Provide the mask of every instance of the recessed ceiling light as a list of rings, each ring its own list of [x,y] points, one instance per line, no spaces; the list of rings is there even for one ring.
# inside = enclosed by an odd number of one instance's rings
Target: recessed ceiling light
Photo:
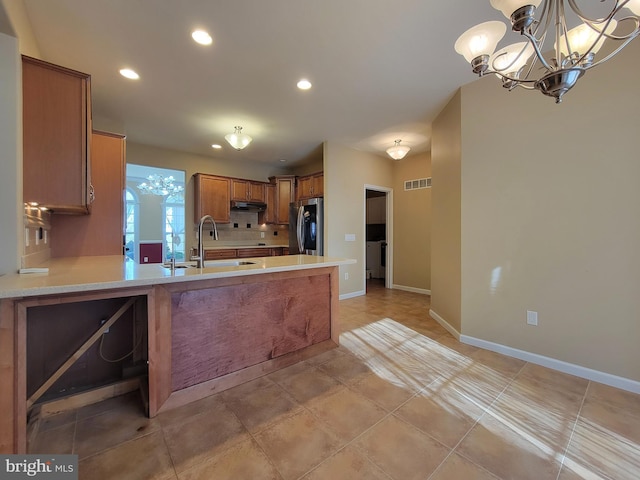
[[[217,144],[212,144],[211,147],[215,149],[221,149],[222,147],[221,145]]]
[[[208,45],[212,44],[212,38],[206,31],[202,30],[196,30],[191,33],[193,40],[202,45]]]
[[[139,79],[139,76],[134,70],[126,68],[122,68],[119,72],[121,75],[129,79]]]
[[[286,159],[282,158],[280,159],[279,160],[279,161],[284,163],[284,162],[288,161]]]
[[[297,83],[297,87],[302,90],[307,90],[311,88],[312,86],[311,82],[309,80],[305,79],[302,79]]]

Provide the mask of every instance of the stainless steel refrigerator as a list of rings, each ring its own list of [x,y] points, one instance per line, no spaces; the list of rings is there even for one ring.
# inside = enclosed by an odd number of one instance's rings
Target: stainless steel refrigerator
[[[323,198],[312,198],[303,200],[290,204],[289,233],[289,254],[324,255],[323,242]]]

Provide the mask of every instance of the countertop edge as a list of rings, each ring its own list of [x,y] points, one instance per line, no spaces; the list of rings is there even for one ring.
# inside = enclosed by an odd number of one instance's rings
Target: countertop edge
[[[354,259],[326,257],[315,257],[300,255],[274,257],[256,257],[242,260],[257,261],[252,265],[217,267],[207,267],[203,269],[181,269],[173,272],[159,264],[147,265],[132,264],[128,269],[128,262],[120,260],[121,278],[116,278],[117,274],[111,274],[113,278],[107,278],[91,281],[78,281],[73,278],[83,278],[91,273],[89,265],[78,266],[69,261],[73,266],[64,271],[64,267],[51,265],[49,273],[21,274],[11,274],[0,277],[0,299],[17,299],[60,294],[68,294],[129,288],[151,287],[157,285],[213,279],[265,274],[270,273],[331,267],[357,263]],[[112,259],[111,269],[118,268],[118,262]]]

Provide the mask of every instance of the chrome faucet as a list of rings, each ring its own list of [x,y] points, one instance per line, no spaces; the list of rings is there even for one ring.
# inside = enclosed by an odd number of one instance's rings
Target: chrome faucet
[[[213,236],[214,240],[218,240],[218,234],[217,227],[215,221],[212,216],[208,215],[201,216],[198,226],[198,248],[197,255],[191,257],[191,260],[195,260],[197,263],[197,268],[202,268],[204,265],[204,257],[203,234],[203,227],[205,222],[210,221],[212,225],[213,230]]]

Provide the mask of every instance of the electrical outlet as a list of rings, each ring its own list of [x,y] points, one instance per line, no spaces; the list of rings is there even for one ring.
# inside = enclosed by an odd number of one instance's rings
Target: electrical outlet
[[[109,328],[107,328],[103,333],[103,335],[106,334],[110,333],[109,332]],[[99,324],[104,325],[102,324],[106,323],[106,320],[101,320],[101,323]]]
[[[345,272],[344,277],[345,280],[348,280],[349,278],[349,273],[347,272]]]
[[[537,312],[533,311],[527,311],[527,323],[528,325],[537,326],[538,324],[538,316]]]
[[[260,232],[260,238],[265,238],[265,232]]]

